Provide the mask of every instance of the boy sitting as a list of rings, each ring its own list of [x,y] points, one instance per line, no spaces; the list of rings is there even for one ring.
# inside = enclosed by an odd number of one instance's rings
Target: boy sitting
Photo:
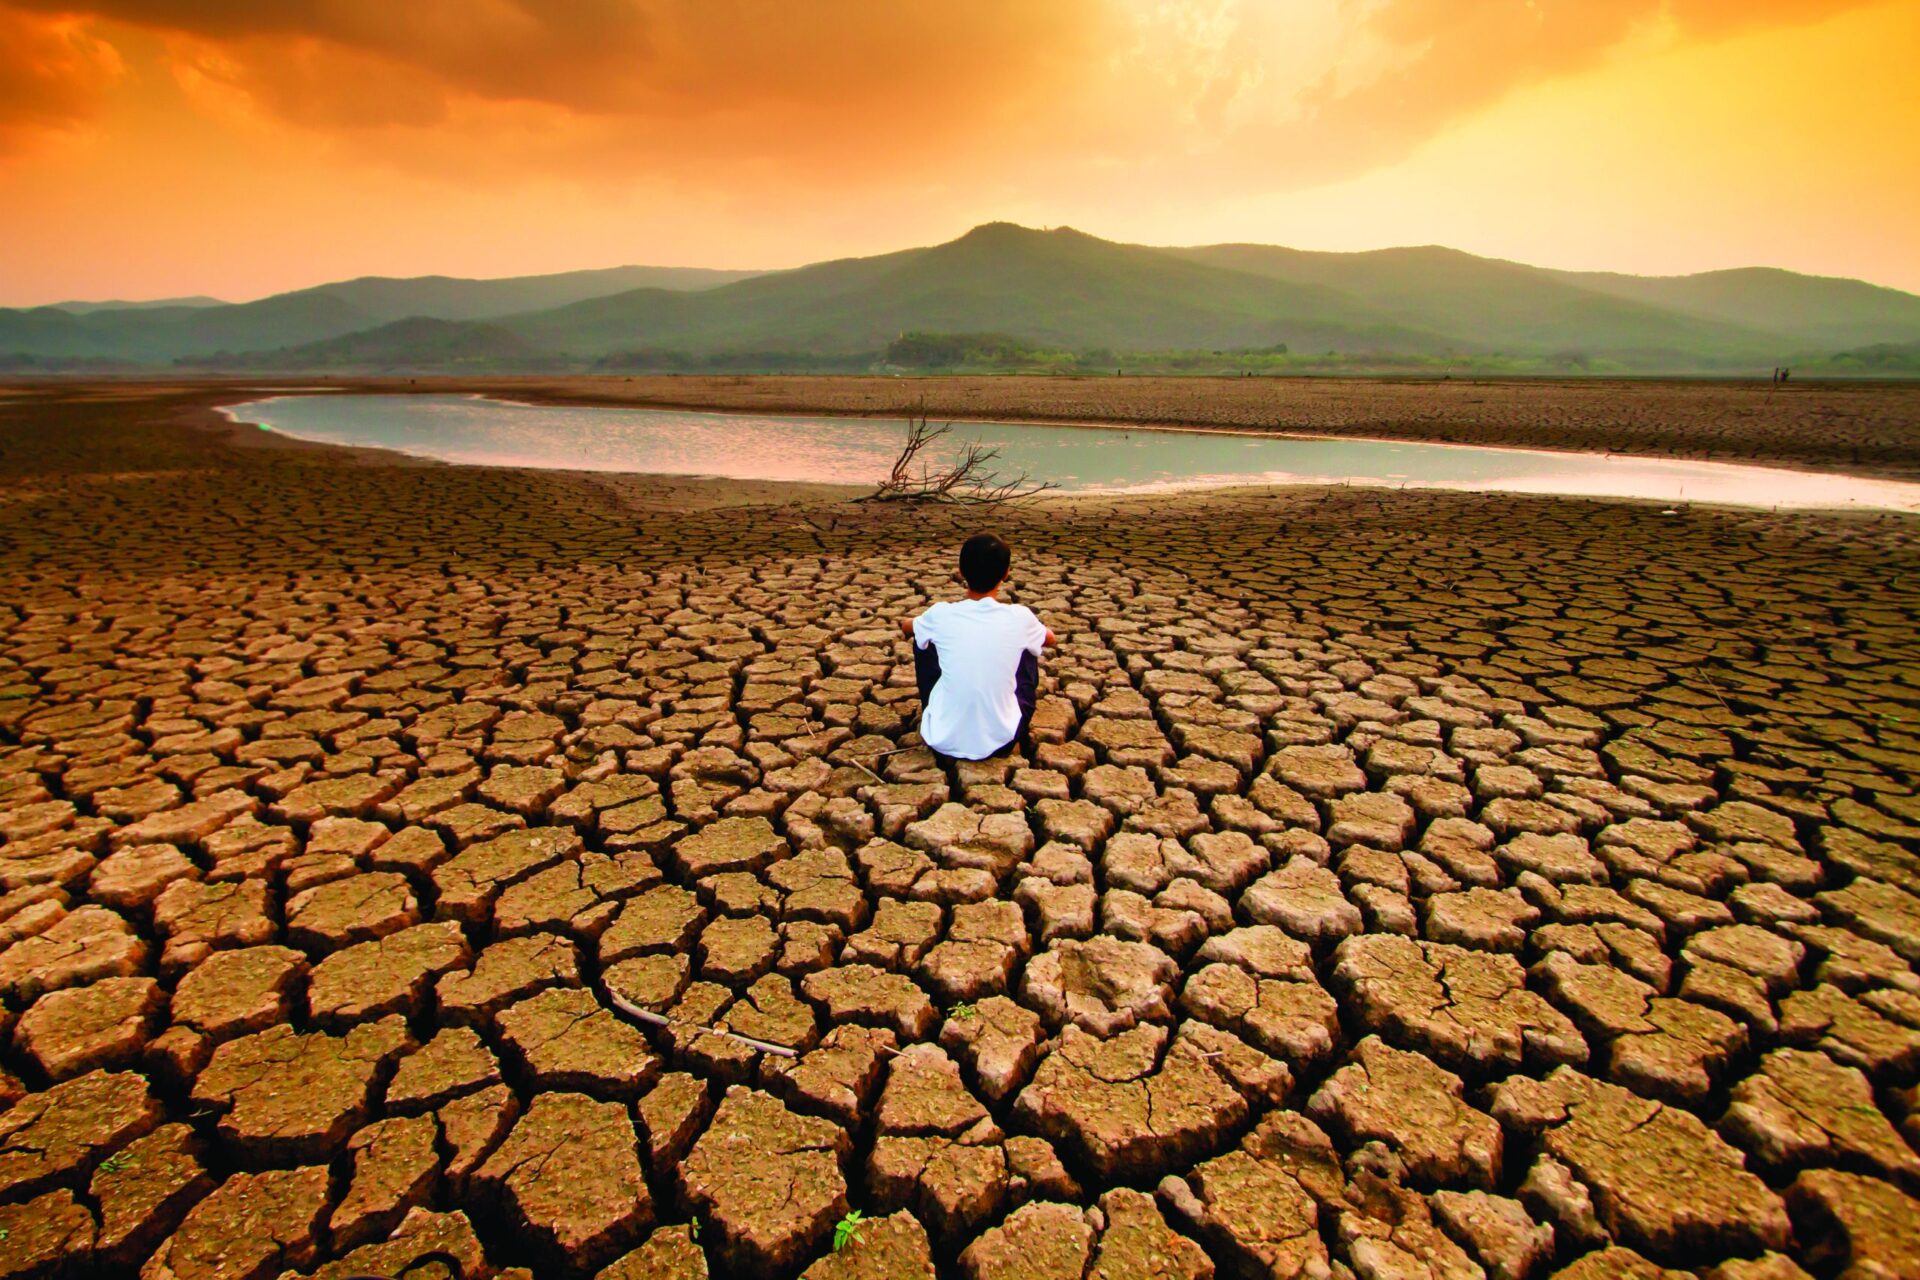
[[[1044,646],[1055,643],[1055,635],[1024,605],[1000,603],[996,594],[1006,580],[1011,554],[1008,545],[996,535],[980,534],[968,539],[961,549],[959,578],[966,587],[966,600],[939,603],[900,625],[914,645],[916,679],[922,707],[918,730],[924,743],[940,757],[975,761],[1005,755],[1017,744],[1024,750],[1035,706],[1039,656]]]

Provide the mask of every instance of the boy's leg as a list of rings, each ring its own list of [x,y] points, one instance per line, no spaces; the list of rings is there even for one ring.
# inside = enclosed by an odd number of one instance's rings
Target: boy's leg
[[[914,642],[910,641],[914,657],[916,684],[923,717],[933,689],[940,677],[941,671],[936,646],[929,644],[923,647]],[[953,767],[949,758],[936,751],[934,755],[936,763],[949,777],[949,782],[957,795],[958,783],[953,774]]]
[[[1021,712],[1017,741],[1025,742],[1036,707],[1039,658],[1030,652],[1023,652],[1017,664],[1015,686],[1016,700]]]
[[[924,646],[909,641],[914,657],[916,683],[921,710],[923,716],[933,687],[941,676],[941,670],[936,648],[932,643]]]
[[[996,755],[1018,748],[1023,755],[1032,756],[1029,733],[1037,702],[1038,658],[1030,652],[1022,652],[1016,670],[1015,686],[1016,700],[1021,713],[1017,732],[1012,741]]]

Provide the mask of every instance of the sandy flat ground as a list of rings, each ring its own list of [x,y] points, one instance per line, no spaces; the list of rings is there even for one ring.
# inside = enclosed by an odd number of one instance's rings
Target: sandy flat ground
[[[1495,495],[1310,488],[1057,500],[990,514],[869,506],[831,490],[417,464],[226,430],[206,409],[234,387],[27,387],[0,405],[0,1272],[168,1276],[386,1273],[453,1256],[463,1275],[871,1275],[1302,1274],[1420,1264],[1447,1273],[1795,1275],[1875,1258],[1886,1275],[1920,1270],[1920,1001],[1920,522],[1896,514],[1787,514]],[[945,596],[955,544],[986,522],[1016,545],[1014,592],[1056,630],[1029,755],[945,770],[916,744],[911,663],[892,623]],[[1794,388],[1798,429],[1725,426],[1723,441],[1813,451],[1822,409],[1848,409],[1860,454],[1805,460],[1899,473],[1900,394]],[[1679,440],[1652,404],[1593,386],[1492,390],[1570,432]],[[707,402],[824,410],[886,387],[817,379],[700,386]],[[1710,422],[1738,393],[1657,387]],[[1134,383],[1068,402],[1077,416],[1117,417]],[[836,1255],[833,1226],[855,1207],[869,1220]],[[1180,393],[1140,381],[1139,421]],[[1027,397],[1010,379],[934,388]],[[617,389],[569,382],[552,395],[611,398]],[[1223,398],[1204,411],[1224,423],[1254,403]],[[1365,389],[1308,390],[1336,408]]]

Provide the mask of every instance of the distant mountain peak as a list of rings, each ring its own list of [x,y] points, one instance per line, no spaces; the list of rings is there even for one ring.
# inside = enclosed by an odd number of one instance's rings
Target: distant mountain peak
[[[1042,241],[1049,238],[1094,241],[1099,239],[1069,226],[1036,228],[1010,221],[998,220],[978,225],[949,243],[954,245]]]

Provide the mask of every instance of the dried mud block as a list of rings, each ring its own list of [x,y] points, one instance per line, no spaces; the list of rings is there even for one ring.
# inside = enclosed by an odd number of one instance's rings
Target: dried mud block
[[[1389,1041],[1427,1054],[1453,1070],[1490,1071],[1584,1062],[1588,1047],[1570,1020],[1525,986],[1525,973],[1513,957],[1392,936],[1370,935],[1346,940],[1335,952],[1332,979],[1335,990],[1349,999],[1362,1025]]]
[[[712,822],[673,844],[672,857],[682,874],[692,879],[728,872],[759,872],[792,852],[788,842],[762,817],[727,817]]]
[[[1361,911],[1343,895],[1337,875],[1305,856],[1295,856],[1284,866],[1260,878],[1241,896],[1240,910],[1256,923],[1281,927],[1291,936],[1313,943],[1331,944],[1363,930]]]
[[[1863,1280],[1887,1280],[1920,1274],[1920,1202],[1886,1183],[1869,1177],[1836,1171],[1820,1170],[1802,1173],[1787,1190],[1787,1202],[1802,1236],[1809,1242],[1807,1257],[1810,1266],[1824,1274],[1829,1270]]]
[[[438,1150],[439,1126],[432,1116],[381,1119],[355,1133],[347,1146],[353,1161],[353,1175],[346,1193],[330,1214],[327,1230],[331,1248],[337,1252],[384,1239],[411,1209],[423,1206],[435,1190],[442,1163]]]
[[[624,899],[658,885],[663,877],[645,852],[631,851],[611,855],[584,852],[579,858],[553,865],[502,891],[494,906],[494,926],[500,936],[509,937],[547,929],[586,939],[596,939],[614,917]]]
[[[992,1103],[1006,1099],[1028,1080],[1046,1036],[1039,1015],[1003,996],[992,996],[965,1009],[952,1009],[940,1032],[940,1043],[967,1063],[983,1095]]]
[[[768,1089],[805,1112],[825,1114],[851,1131],[862,1124],[899,1040],[891,1029],[848,1024],[833,1027],[813,1049],[794,1060],[764,1056],[761,1067],[763,1082]]]
[[[673,1168],[685,1154],[701,1131],[712,1108],[707,1083],[689,1073],[675,1072],[666,1074],[636,1103],[635,1112],[646,1139],[650,1164],[658,1176]]]
[[[1082,1210],[1075,1205],[1036,1201],[1013,1211],[1002,1224],[982,1233],[959,1254],[959,1272],[969,1280],[1083,1280],[1092,1255],[1096,1234]]]
[[[578,951],[570,940],[554,934],[538,933],[505,939],[483,949],[470,968],[440,975],[435,987],[435,999],[443,1017],[448,1021],[480,1027],[489,1026],[496,1015],[510,1004],[555,987],[579,986],[581,979]]]
[[[495,1208],[518,1237],[556,1265],[574,1269],[593,1269],[607,1262],[638,1239],[652,1223],[653,1210],[637,1149],[637,1138],[626,1106],[565,1092],[538,1094],[507,1136],[473,1175],[474,1188]]]
[[[369,1118],[378,1085],[394,1061],[415,1047],[404,1023],[398,1017],[358,1026],[343,1036],[301,1033],[284,1024],[221,1044],[193,1084],[194,1103],[218,1111],[221,1139],[249,1159],[262,1162],[294,1162],[329,1158],[340,1150],[350,1135]]]
[[[1337,1155],[1324,1134],[1298,1113],[1278,1112],[1269,1115],[1236,1149],[1200,1163],[1183,1176],[1166,1176],[1159,1184],[1158,1197],[1173,1218],[1205,1243],[1210,1254],[1240,1273],[1314,1280],[1330,1276],[1329,1256],[1322,1235],[1323,1205],[1338,1197],[1344,1180]]]
[[[1507,1127],[1538,1136],[1542,1152],[1560,1162],[1590,1191],[1598,1217],[1613,1236],[1658,1260],[1786,1247],[1790,1234],[1785,1208],[1767,1185],[1745,1169],[1742,1156],[1689,1113],[1561,1067],[1541,1082],[1516,1076],[1494,1088],[1492,1113]]]
[[[1215,963],[1200,969],[1189,978],[1181,996],[1181,1008],[1192,1016],[1234,1032],[1259,1049],[1309,1071],[1330,1060],[1342,1039],[1338,1004],[1316,982],[1264,978],[1234,963]]]
[[[58,1081],[98,1069],[116,1069],[134,1062],[157,1027],[167,1004],[167,996],[151,978],[108,978],[85,987],[56,990],[41,996],[14,1024],[14,1045],[52,1080]]]
[[[819,1259],[803,1273],[803,1280],[881,1280],[897,1276],[905,1280],[932,1280],[935,1271],[925,1231],[913,1216],[903,1211],[860,1224],[846,1246]]]
[[[1114,1035],[1144,1021],[1170,1021],[1173,998],[1172,985],[1179,972],[1178,965],[1165,952],[1150,944],[1101,936],[1086,940],[1062,939],[1028,963],[1021,987],[1022,998],[1053,1026],[1072,1025],[1098,1036]]]
[[[1098,1209],[1105,1221],[1088,1274],[1089,1280],[1123,1280],[1127,1277],[1151,1275],[1176,1280],[1210,1280],[1214,1273],[1213,1265],[1199,1244],[1170,1227],[1152,1197],[1136,1190],[1117,1188],[1101,1196]]]
[[[1338,1070],[1308,1099],[1307,1110],[1317,1121],[1341,1134],[1352,1145],[1381,1140],[1400,1156],[1410,1177],[1429,1184],[1464,1183],[1491,1191],[1500,1181],[1502,1146],[1501,1130],[1491,1117],[1465,1104],[1462,1081],[1421,1055],[1397,1050],[1371,1035],[1354,1046],[1349,1063]]]
[[[1336,1218],[1335,1227],[1341,1250],[1357,1272],[1369,1275],[1410,1275],[1431,1277],[1435,1280],[1467,1279],[1482,1273],[1463,1248],[1434,1222],[1431,1207],[1424,1198],[1396,1182],[1360,1167],[1346,1190],[1347,1207]]]
[[[544,991],[503,1009],[497,1017],[500,1045],[521,1076],[539,1090],[574,1091],[604,1100],[632,1101],[650,1086],[662,1067],[644,1034],[602,1004],[592,991],[571,986]]]
[[[1169,1042],[1166,1028],[1143,1024],[1104,1041],[1069,1025],[1016,1099],[1015,1112],[1021,1124],[1070,1149],[1103,1177],[1152,1177],[1216,1150],[1249,1112],[1249,1102],[1228,1052],[1204,1047],[1204,1039],[1186,1027]],[[1283,1066],[1228,1037],[1254,1065],[1267,1067],[1266,1089],[1284,1095],[1287,1082]]]
[[[462,1095],[500,1082],[499,1062],[473,1029],[462,1026],[442,1028],[425,1046],[401,1059],[384,1095],[387,1107],[406,1115],[434,1109]]]
[[[608,1265],[596,1274],[595,1280],[708,1280],[709,1273],[704,1252],[694,1238],[694,1231],[690,1226],[683,1224],[656,1228],[643,1244]]]
[[[944,868],[984,872],[995,881],[1002,880],[1037,847],[1035,839],[1023,815],[1008,813],[980,813],[956,803],[947,803],[930,816],[905,828],[905,844],[909,849],[922,851]]]
[[[678,1170],[680,1188],[715,1238],[707,1245],[720,1263],[740,1273],[761,1273],[788,1268],[821,1245],[849,1206],[842,1165],[852,1146],[846,1132],[830,1121],[798,1115],[767,1094],[736,1087],[728,1091],[710,1124]]]
[[[1617,1246],[1610,1246],[1584,1255],[1567,1266],[1553,1272],[1551,1280],[1687,1280],[1694,1272],[1672,1270],[1659,1266],[1633,1250]]]
[[[269,945],[214,952],[178,980],[170,1007],[175,1022],[192,1025],[216,1041],[259,1030],[289,1019],[300,983],[309,970],[305,956],[289,948]]]
[[[1840,1065],[1823,1054],[1781,1048],[1763,1058],[1758,1071],[1736,1085],[1720,1127],[1722,1133],[1753,1155],[1759,1164],[1776,1170],[1815,1165],[1863,1165],[1912,1189],[1920,1187],[1920,1158],[1879,1109],[1869,1080],[1860,1070]]]
[[[329,1204],[329,1172],[324,1165],[256,1173],[236,1173],[191,1208],[177,1230],[162,1243],[141,1269],[142,1280],[267,1280],[289,1267],[303,1269],[313,1262],[319,1250],[322,1225]]]
[[[0,1115],[0,1194],[11,1200],[32,1198],[61,1181],[85,1176],[113,1152],[154,1129],[164,1119],[161,1105],[140,1076],[123,1072],[93,1072],[26,1096]]]
[[[800,984],[807,998],[823,1006],[831,1023],[856,1022],[866,1025],[888,1027],[907,1042],[926,1038],[939,1018],[929,997],[909,978],[867,965],[843,965],[807,974]]]
[[[323,954],[359,942],[382,938],[421,921],[419,907],[407,878],[398,872],[373,872],[325,882],[292,895],[285,907],[285,939],[290,945]]]
[[[470,844],[431,871],[437,915],[440,919],[475,924],[487,922],[500,894],[507,888],[581,852],[583,845],[579,835],[566,828],[543,827],[527,830],[513,830]]]
[[[157,1243],[178,1226],[188,1210],[212,1189],[215,1182],[203,1165],[199,1138],[184,1124],[167,1124],[130,1143],[95,1169],[87,1191],[99,1208],[100,1225],[95,1247],[98,1258],[107,1265],[132,1266],[147,1257]]]
[[[362,943],[331,955],[314,967],[308,982],[308,1008],[316,1024],[336,1030],[396,1013],[412,1016],[422,1012],[438,976],[473,962],[464,932],[456,922],[417,925],[373,942]]]
[[[1484,1267],[1489,1280],[1525,1280],[1541,1272],[1553,1257],[1555,1242],[1552,1227],[1534,1222],[1520,1201],[1482,1191],[1461,1192],[1442,1190],[1432,1196],[1432,1206],[1437,1223]]]
[[[91,1211],[63,1187],[26,1202],[0,1205],[0,1274],[10,1278],[82,1273],[95,1258],[96,1225]]]
[[[387,1239],[356,1248],[313,1271],[311,1280],[352,1280],[356,1277],[430,1275],[448,1266],[456,1276],[485,1275],[488,1265],[482,1246],[465,1212],[456,1211],[442,1213],[417,1208],[409,1211]],[[512,1273],[503,1270],[497,1274],[504,1278]]]
[[[1837,987],[1825,984],[1793,993],[1780,1002],[1780,1038],[1790,1045],[1812,1047],[1845,1065],[1857,1067],[1876,1079],[1906,1076],[1920,1065],[1920,1031],[1884,1017],[1864,1000],[1854,998]]]
[[[204,883],[192,880],[175,880],[156,899],[153,907],[155,928],[166,941],[160,961],[164,970],[177,971],[199,963],[210,950],[261,945],[274,941],[276,929],[271,910],[269,885],[262,879],[247,879]]]
[[[104,859],[92,872],[87,883],[87,897],[93,902],[122,911],[139,911],[148,909],[163,890],[175,880],[198,877],[198,867],[174,845],[154,844],[126,847]]]
[[[694,892],[677,885],[663,884],[629,899],[611,924],[601,935],[597,944],[601,964],[613,964],[635,956],[662,953],[688,952],[707,918],[707,912]]]
[[[18,1002],[28,1002],[48,991],[84,985],[106,978],[135,976],[142,968],[149,952],[146,943],[123,917],[102,907],[86,905],[71,911],[40,933],[17,940],[0,953],[0,993]]]

